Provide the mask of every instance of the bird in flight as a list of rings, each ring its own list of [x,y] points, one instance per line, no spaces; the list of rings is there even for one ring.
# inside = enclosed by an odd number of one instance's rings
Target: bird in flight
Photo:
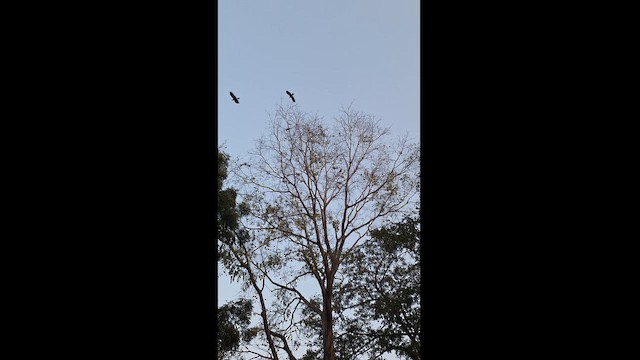
[[[290,92],[287,90],[286,92],[290,98],[291,98],[294,103],[295,101],[294,94]]]
[[[232,101],[236,102],[234,103],[239,103],[239,98],[236,97],[233,93],[234,92],[230,92],[231,98],[232,96]]]

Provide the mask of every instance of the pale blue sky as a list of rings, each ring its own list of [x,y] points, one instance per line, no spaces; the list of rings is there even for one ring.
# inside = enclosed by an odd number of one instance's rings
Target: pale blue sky
[[[390,127],[392,138],[408,133],[415,142],[419,141],[420,115],[420,61],[419,0],[328,0],[320,1],[298,0],[219,0],[218,8],[218,144],[225,144],[225,151],[235,159],[243,158],[265,129],[270,113],[274,113],[277,104],[290,101],[284,90],[293,92],[300,110],[311,113],[317,113],[330,123],[340,108],[353,102],[352,107],[359,111],[372,114],[382,120],[383,125]],[[222,304],[241,295],[239,286],[232,284],[224,276],[219,279],[218,304]],[[235,105],[228,92],[233,91],[241,103]]]
[[[407,131],[418,140],[419,134],[420,89],[419,0],[384,1],[380,0],[332,0],[318,1],[296,0],[220,0],[218,9],[218,142],[227,144],[227,150],[232,156],[246,153],[264,129],[268,116],[281,101],[290,101],[285,93],[287,89],[295,94],[296,102],[304,112],[317,113],[330,121],[337,115],[339,108],[353,102],[354,109],[375,115],[392,128],[392,135],[400,135]],[[239,97],[240,104],[232,103],[229,90]]]

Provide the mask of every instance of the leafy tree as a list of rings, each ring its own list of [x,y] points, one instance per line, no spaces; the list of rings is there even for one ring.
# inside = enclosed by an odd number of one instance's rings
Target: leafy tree
[[[349,330],[339,340],[340,348],[344,350],[342,358],[346,359],[359,352],[368,351],[372,354],[379,355],[393,351],[398,355],[413,360],[420,359],[420,327],[421,323],[420,298],[420,226],[418,217],[406,217],[402,221],[371,231],[371,241],[355,251],[345,263],[345,275],[348,279],[338,291],[337,300],[340,313],[344,314],[341,318],[341,325]],[[349,310],[353,311],[352,317],[345,314]]]
[[[333,126],[329,126],[318,117],[300,112],[295,106],[277,108],[266,135],[258,141],[249,161],[233,168],[243,200],[242,207],[246,226],[235,232],[235,238],[221,242],[227,255],[221,259],[232,277],[241,279],[247,289],[252,288],[259,303],[263,329],[261,336],[267,347],[265,357],[297,359],[292,351],[300,345],[312,346],[306,358],[322,355],[325,360],[340,358],[336,339],[343,335],[334,333],[335,320],[340,317],[336,292],[348,279],[338,269],[372,239],[367,235],[385,221],[408,213],[417,190],[418,148],[403,137],[393,144],[385,141],[389,132],[372,116],[348,109],[343,110]],[[300,285],[304,281],[316,283],[317,293],[304,293]],[[298,336],[309,332],[311,341],[303,344]],[[269,306],[265,294],[268,290],[276,297]]]
[[[218,359],[220,360],[228,358],[237,352],[239,346],[242,342],[247,343],[256,336],[258,329],[249,327],[253,308],[251,301],[247,299],[239,299],[228,303],[218,309],[218,340],[217,344],[218,348]]]
[[[228,176],[229,156],[218,148],[217,159],[217,191],[218,195],[217,204],[217,235],[219,241],[228,241],[234,238],[234,233],[239,227],[239,215],[236,203],[237,191],[232,188],[227,188],[223,189],[224,183]]]
[[[236,353],[240,344],[248,342],[257,335],[257,329],[249,328],[253,307],[251,301],[247,299],[240,299],[233,302],[228,303],[218,309],[217,334],[218,359],[225,359]],[[231,188],[223,189],[224,183],[228,175],[229,156],[218,149],[218,175],[217,189],[218,193],[217,214],[217,231],[218,243],[234,241],[240,228],[239,219],[242,213],[236,205],[237,191]]]

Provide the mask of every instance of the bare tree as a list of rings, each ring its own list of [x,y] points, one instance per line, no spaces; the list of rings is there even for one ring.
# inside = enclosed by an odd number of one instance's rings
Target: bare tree
[[[290,360],[295,358],[292,351],[298,344],[294,334],[304,326],[299,313],[303,309],[318,317],[321,323],[322,350],[326,360],[336,360],[334,341],[334,289],[340,280],[338,273],[342,261],[359,246],[368,241],[368,232],[386,220],[399,217],[416,209],[410,203],[417,200],[419,156],[417,145],[409,143],[406,136],[393,143],[386,143],[389,132],[374,117],[348,108],[341,111],[333,126],[326,124],[320,117],[303,113],[294,106],[280,106],[269,125],[268,133],[258,141],[249,161],[235,167],[234,172],[248,215],[246,225],[252,236],[244,236],[245,243],[228,243],[237,259],[242,259],[242,275],[259,295],[264,331],[273,358],[278,359],[277,348],[284,350]],[[300,290],[299,283],[312,278],[320,295],[315,297]],[[262,293],[268,289],[275,294],[275,306],[267,309]]]

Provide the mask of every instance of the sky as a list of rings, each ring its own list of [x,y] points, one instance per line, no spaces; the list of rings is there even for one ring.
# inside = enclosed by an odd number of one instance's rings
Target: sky
[[[337,115],[340,107],[352,104],[354,109],[374,115],[392,128],[392,135],[402,135],[405,131],[419,139],[420,87],[419,0],[384,1],[380,0],[319,1],[291,0],[256,1],[252,0],[221,0],[218,4],[218,144],[225,144],[230,155],[246,154],[264,129],[269,116],[280,102],[289,102],[286,89],[295,94],[296,102],[305,112],[320,114],[329,122]],[[235,105],[229,94],[230,90],[241,100]]]
[[[218,5],[218,144],[234,159],[239,160],[246,156],[266,128],[267,123],[278,104],[290,102],[285,90],[295,93],[296,103],[302,111],[322,116],[326,122],[332,122],[341,108],[351,105],[352,109],[373,115],[382,121],[382,125],[391,128],[392,138],[406,134],[415,142],[419,142],[420,116],[420,37],[419,0],[329,0],[319,1],[297,0],[219,0]],[[218,306],[241,295],[239,285],[230,283],[228,278],[223,275],[218,280]],[[231,90],[239,99],[239,104],[234,103],[229,94]],[[219,265],[219,275],[223,273]]]

